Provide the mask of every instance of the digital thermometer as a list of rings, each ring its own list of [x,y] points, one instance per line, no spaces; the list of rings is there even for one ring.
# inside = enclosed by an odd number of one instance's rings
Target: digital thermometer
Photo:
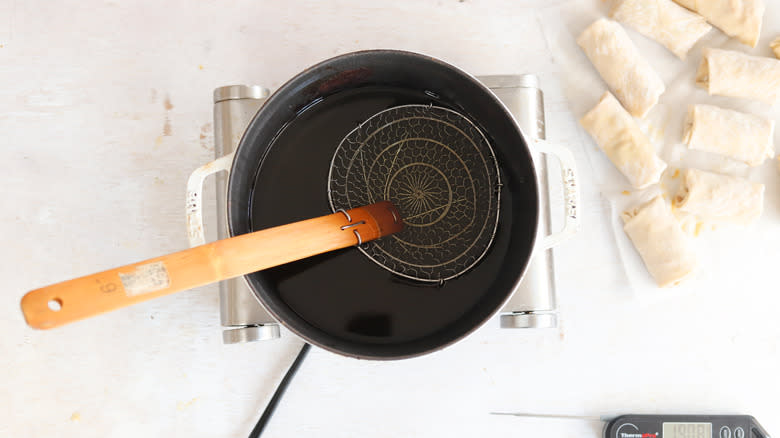
[[[766,432],[752,416],[740,415],[624,415],[607,422],[604,431],[604,438],[770,438]]]
[[[770,438],[768,434],[754,417],[746,415],[624,415],[608,420],[603,418],[579,416],[494,412],[493,415],[507,415],[530,418],[539,418],[602,421],[606,422],[603,434],[604,438]]]

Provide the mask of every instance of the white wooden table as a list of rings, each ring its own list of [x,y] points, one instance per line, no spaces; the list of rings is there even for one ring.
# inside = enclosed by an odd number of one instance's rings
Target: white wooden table
[[[519,419],[487,415],[493,409],[592,416],[625,413],[748,413],[756,416],[772,434],[780,434],[780,366],[777,273],[757,273],[764,290],[735,290],[732,280],[719,289],[647,299],[626,292],[626,279],[618,259],[606,209],[583,153],[583,137],[562,93],[555,90],[551,59],[540,26],[538,7],[563,2],[458,0],[377,2],[344,1],[156,1],[82,0],[78,1],[0,0],[0,135],[2,142],[0,230],[0,272],[5,283],[0,294],[0,413],[0,436],[112,436],[245,437],[301,343],[285,331],[279,341],[227,346],[221,344],[216,286],[204,287],[50,331],[34,331],[25,325],[18,307],[21,296],[32,288],[187,247],[183,214],[185,181],[192,170],[213,158],[212,89],[225,84],[246,83],[275,88],[303,68],[333,55],[366,48],[400,48],[431,54],[475,74],[539,72],[547,94],[548,138],[571,148],[582,166],[584,232],[557,252],[561,327],[546,331],[507,331],[495,319],[465,340],[437,354],[400,362],[353,361],[314,348],[267,430],[267,437],[378,436],[540,436],[600,436],[600,423]],[[780,6],[771,4],[765,20],[780,20]],[[778,260],[779,251],[761,257]]]

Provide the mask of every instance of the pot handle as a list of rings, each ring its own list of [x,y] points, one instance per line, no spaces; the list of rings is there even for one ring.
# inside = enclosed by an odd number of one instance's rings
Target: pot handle
[[[202,213],[202,200],[203,184],[206,178],[211,175],[221,171],[229,172],[233,161],[234,153],[230,153],[197,169],[190,175],[187,185],[186,208],[186,224],[190,247],[193,247],[205,244],[205,237]]]
[[[560,163],[563,186],[564,206],[564,223],[563,228],[559,231],[543,237],[539,244],[541,250],[545,250],[557,246],[572,237],[578,231],[580,223],[578,215],[578,206],[580,203],[580,193],[575,160],[570,150],[566,148],[546,142],[542,140],[535,140],[534,145],[536,150],[544,154],[554,156],[558,159]]]

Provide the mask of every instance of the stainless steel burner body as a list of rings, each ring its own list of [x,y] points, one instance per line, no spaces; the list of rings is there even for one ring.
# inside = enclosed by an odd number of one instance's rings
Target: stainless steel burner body
[[[502,328],[552,328],[557,326],[557,310],[552,249],[538,252],[531,261],[525,277],[501,312],[500,323]],[[263,308],[241,277],[220,282],[220,312],[224,343],[239,343],[274,339],[280,336],[279,325]],[[219,88],[214,91],[214,113],[215,157],[219,158],[233,152],[240,140],[246,127],[269,94],[268,90],[257,86],[233,85]],[[538,85],[538,79],[533,75],[502,75],[477,77],[507,106],[528,139],[545,139],[545,127],[543,95]],[[535,152],[536,167],[539,174],[541,207],[540,235],[545,235],[551,232],[547,161],[543,154]],[[218,238],[228,238],[226,218],[226,176],[223,172],[216,174]]]

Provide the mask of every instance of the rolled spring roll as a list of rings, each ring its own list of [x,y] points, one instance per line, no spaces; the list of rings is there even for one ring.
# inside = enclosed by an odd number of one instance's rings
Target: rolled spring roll
[[[775,57],[780,58],[780,37],[777,38],[776,38],[770,43],[770,47],[775,55]]]
[[[677,3],[693,11],[697,10],[696,9],[696,0],[673,0]]]
[[[746,225],[759,218],[762,212],[765,185],[756,183],[740,178],[708,172],[696,169],[687,169],[683,175],[683,181],[678,192],[673,201],[673,205],[682,211],[696,215],[706,222],[717,223],[730,223],[740,225]]]
[[[681,59],[685,59],[687,53],[694,44],[712,28],[703,17],[688,10],[676,4],[671,0],[623,0],[611,13],[612,18],[626,24],[646,36],[660,43]]]
[[[751,56],[740,52],[708,48],[704,52],[696,76],[696,84],[707,90],[709,94],[752,99],[775,103],[780,95],[780,60],[772,58]]]
[[[698,104],[689,106],[683,134],[683,142],[694,150],[699,150],[719,154],[755,166],[762,164],[766,159],[774,156],[773,138],[775,121],[758,116],[709,105]]]
[[[649,202],[643,205],[623,213],[624,230],[637,250],[649,271],[659,286],[664,287],[676,285],[689,276],[696,270],[698,263],[696,254],[688,237],[683,232],[679,223],[660,194]]]
[[[648,138],[641,131],[636,122],[611,93],[607,91],[601,98],[598,104],[581,118],[580,123],[593,138],[611,161],[636,189],[642,189],[658,182],[662,173],[667,166],[665,162],[657,156],[654,148]]]
[[[579,37],[577,41],[602,77],[629,113],[637,117],[644,117],[647,113],[658,101],[660,95],[665,91],[665,87],[661,79],[644,58],[640,54],[622,27],[616,22],[602,18],[590,25]]]
[[[755,47],[759,39],[765,7],[763,0],[674,0],[679,4],[701,15],[708,21],[728,35],[737,39],[743,43]]]

